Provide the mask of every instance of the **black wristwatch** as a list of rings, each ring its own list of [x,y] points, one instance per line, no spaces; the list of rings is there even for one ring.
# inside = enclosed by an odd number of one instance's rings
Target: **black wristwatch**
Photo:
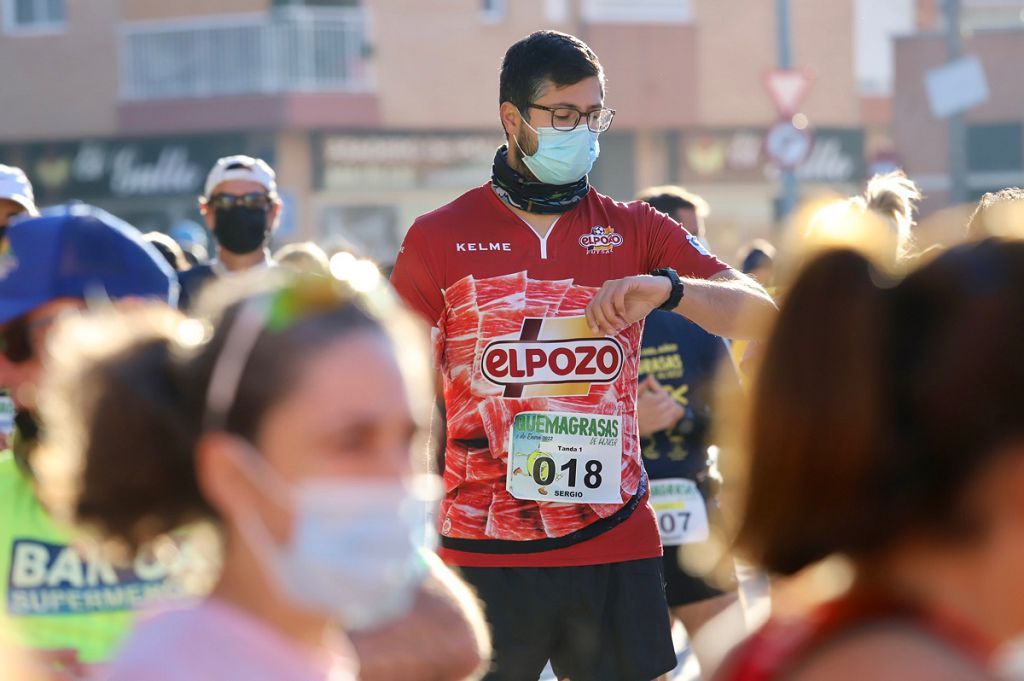
[[[677,272],[671,268],[659,268],[649,272],[653,276],[660,276],[667,277],[671,283],[671,292],[668,299],[657,309],[667,311],[674,311],[684,296],[684,286]]]

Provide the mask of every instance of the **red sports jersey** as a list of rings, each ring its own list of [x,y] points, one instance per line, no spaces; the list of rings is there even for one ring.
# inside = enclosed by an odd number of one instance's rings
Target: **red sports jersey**
[[[677,223],[642,202],[620,204],[592,190],[578,206],[560,216],[544,238],[504,204],[487,184],[418,219],[405,238],[391,279],[400,296],[434,326],[435,359],[443,380],[447,419],[445,494],[439,521],[445,560],[463,566],[565,566],[625,561],[660,556],[659,534],[649,507],[638,442],[636,416],[637,367],[642,323],[635,324],[614,337],[594,337],[582,318],[587,304],[603,282],[670,266],[683,276],[705,278],[727,269]]]

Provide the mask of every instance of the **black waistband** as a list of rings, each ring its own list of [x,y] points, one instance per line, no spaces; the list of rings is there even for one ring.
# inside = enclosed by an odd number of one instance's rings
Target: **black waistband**
[[[443,548],[470,553],[511,554],[533,553],[565,548],[597,537],[615,528],[629,518],[647,494],[648,482],[646,472],[643,472],[636,493],[613,515],[595,522],[588,526],[562,537],[522,541],[516,541],[489,539],[484,540],[441,537],[440,542]]]

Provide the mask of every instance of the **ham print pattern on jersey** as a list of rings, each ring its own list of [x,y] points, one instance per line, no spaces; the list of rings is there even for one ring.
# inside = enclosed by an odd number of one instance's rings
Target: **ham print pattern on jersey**
[[[564,537],[620,510],[639,490],[642,472],[636,420],[636,384],[642,323],[634,324],[615,337],[593,337],[585,323],[584,310],[598,289],[574,285],[571,279],[548,281],[529,279],[525,271],[481,280],[468,275],[444,291],[444,310],[434,332],[434,354],[443,377],[448,427],[444,498],[439,517],[441,535],[454,539],[490,539],[520,541]],[[621,432],[614,432],[621,446],[619,503],[570,503],[527,500],[512,496],[506,485],[509,476],[529,474],[533,461],[509,468],[510,437],[515,416],[524,412],[538,412],[541,420],[524,418],[517,422],[546,425],[550,432],[590,435],[580,423],[596,421],[571,415],[597,415],[621,418]],[[581,490],[585,479],[583,468],[578,471]]]

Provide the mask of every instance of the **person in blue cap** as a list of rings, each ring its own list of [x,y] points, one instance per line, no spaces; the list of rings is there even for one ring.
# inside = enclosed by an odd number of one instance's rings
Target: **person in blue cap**
[[[0,574],[3,580],[3,603],[0,612],[0,635],[7,643],[30,651],[43,669],[69,679],[83,676],[90,665],[108,660],[132,624],[132,611],[146,603],[178,596],[178,587],[158,564],[115,565],[72,544],[70,530],[56,522],[38,500],[33,483],[32,455],[41,426],[35,416],[35,391],[45,367],[43,350],[50,330],[59,316],[85,308],[87,299],[147,298],[175,304],[179,287],[173,271],[134,227],[95,207],[79,204],[49,210],[47,215],[18,222],[9,228],[6,242],[0,250],[0,385],[9,390],[16,406],[14,446],[0,454]]]

